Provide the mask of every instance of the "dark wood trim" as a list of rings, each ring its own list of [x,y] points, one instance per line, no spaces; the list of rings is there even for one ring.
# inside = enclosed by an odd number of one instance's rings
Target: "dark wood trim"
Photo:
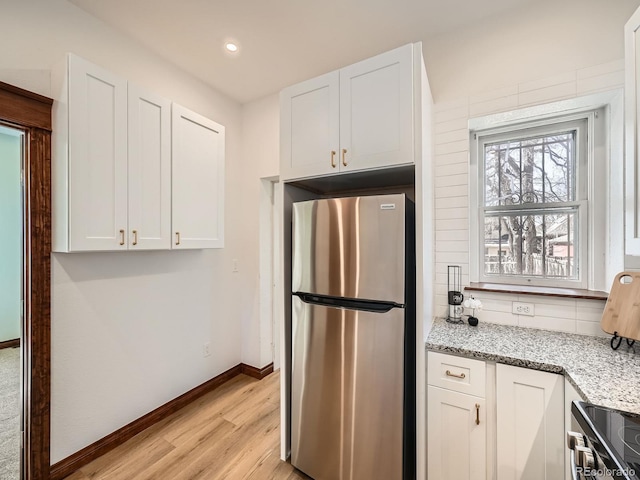
[[[467,291],[480,291],[498,293],[525,295],[531,295],[580,299],[599,300],[606,301],[608,297],[607,292],[578,289],[532,286],[509,285],[503,284],[481,283],[472,283],[464,289]]]
[[[242,373],[243,365],[239,364],[221,374],[163,405],[70,456],[51,466],[50,475],[50,480],[61,480],[72,474],[80,468],[110,451],[156,423],[160,421],[209,392],[214,390],[234,377]]]
[[[22,479],[27,480],[48,480],[50,467],[50,328],[51,262],[51,112],[53,100],[0,81],[0,122],[22,130],[25,134],[24,159],[24,271],[23,280],[25,311],[22,334],[23,360],[22,368],[23,382],[23,410],[24,448],[22,462]]]
[[[51,112],[53,100],[48,98],[2,82],[0,82],[0,115],[4,121],[14,123],[23,127],[30,127],[43,129],[51,132],[52,127]]]
[[[241,364],[241,373],[260,380],[264,378],[270,374],[274,372],[274,367],[273,362],[261,369],[245,364]]]
[[[26,292],[25,299],[26,311],[23,334],[26,377],[24,397],[25,439],[25,478],[29,480],[45,480],[49,478],[50,462],[50,372],[51,344],[50,336],[51,314],[51,132],[40,128],[29,128],[27,136],[28,154],[25,160],[25,211],[27,212],[25,224],[25,241],[28,254],[25,263]]]
[[[0,350],[2,349],[11,348],[15,348],[20,346],[20,339],[11,339],[13,340],[9,340],[1,342],[0,343]]]

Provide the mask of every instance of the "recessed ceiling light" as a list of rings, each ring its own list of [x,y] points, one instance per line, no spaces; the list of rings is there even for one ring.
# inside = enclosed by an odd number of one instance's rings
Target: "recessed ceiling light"
[[[238,45],[232,42],[229,42],[225,43],[225,48],[228,52],[233,53],[239,52],[238,51],[239,49]]]

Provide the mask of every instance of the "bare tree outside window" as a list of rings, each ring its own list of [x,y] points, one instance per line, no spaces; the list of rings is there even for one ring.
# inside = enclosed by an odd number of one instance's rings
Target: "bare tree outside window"
[[[566,130],[549,134],[483,143],[484,175],[484,276],[517,276],[571,280],[578,279],[577,238],[580,205],[577,201],[576,183],[577,173],[576,148],[576,130]]]

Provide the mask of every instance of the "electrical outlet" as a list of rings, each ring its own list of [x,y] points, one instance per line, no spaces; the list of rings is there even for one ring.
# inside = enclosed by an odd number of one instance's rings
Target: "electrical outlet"
[[[211,355],[210,348],[210,343],[208,342],[203,344],[203,357],[208,357]]]
[[[512,313],[515,314],[529,316],[534,316],[534,304],[530,303],[512,302]]]

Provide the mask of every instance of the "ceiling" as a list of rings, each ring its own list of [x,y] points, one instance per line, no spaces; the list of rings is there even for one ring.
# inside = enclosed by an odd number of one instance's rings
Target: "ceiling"
[[[134,38],[155,52],[238,102],[243,103],[274,93],[287,86],[410,42],[427,41],[430,37],[463,27],[484,18],[518,8],[537,0],[218,0],[68,0],[74,4]],[[236,56],[224,52],[223,43],[231,38],[241,46]]]

